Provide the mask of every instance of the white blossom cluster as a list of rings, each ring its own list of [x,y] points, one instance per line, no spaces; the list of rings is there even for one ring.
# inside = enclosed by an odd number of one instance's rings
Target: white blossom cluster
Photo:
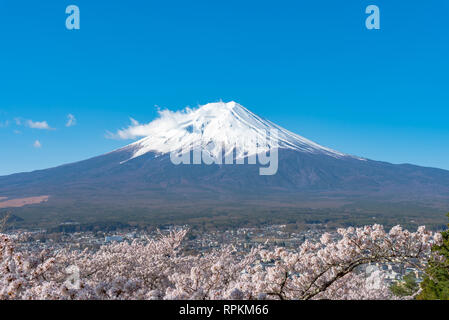
[[[306,241],[294,251],[281,248],[269,250],[261,246],[253,249],[248,253],[239,253],[231,245],[197,255],[183,254],[181,244],[188,230],[175,231],[158,239],[150,239],[146,242],[114,243],[103,246],[95,252],[69,250],[33,252],[17,252],[13,239],[0,233],[0,299],[220,299],[389,299],[393,298],[379,271],[368,276],[357,271],[359,267],[371,263],[402,264],[421,267],[430,255],[430,247],[441,240],[440,234],[433,234],[421,226],[414,234],[397,226],[387,232],[379,225],[356,228],[338,229],[338,237],[324,233],[319,242]],[[79,287],[73,288],[67,284],[69,266],[75,266],[79,272]]]

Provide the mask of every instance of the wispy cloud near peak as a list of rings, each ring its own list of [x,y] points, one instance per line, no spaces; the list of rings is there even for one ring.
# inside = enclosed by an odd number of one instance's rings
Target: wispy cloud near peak
[[[141,124],[136,120],[130,117],[129,120],[130,118],[131,125],[126,128],[119,130],[116,133],[108,132],[107,131],[106,138],[112,139],[123,140],[135,139],[140,137],[144,137],[151,133],[151,127],[152,129],[151,123],[147,124]]]

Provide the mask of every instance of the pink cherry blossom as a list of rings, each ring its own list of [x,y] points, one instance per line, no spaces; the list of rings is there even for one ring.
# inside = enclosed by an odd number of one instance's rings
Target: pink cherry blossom
[[[182,242],[188,231],[182,230],[145,241],[124,242],[105,245],[96,251],[66,249],[57,251],[23,252],[17,250],[17,242],[5,234],[0,234],[0,299],[218,299],[393,299],[385,281],[383,272],[378,270],[368,275],[363,272],[365,266],[375,263],[423,268],[430,255],[432,245],[441,242],[441,234],[433,234],[422,226],[415,232],[404,231],[399,225],[386,232],[380,224],[361,228],[338,229],[335,235],[324,233],[318,242],[306,241],[294,250],[279,247],[272,249],[262,246],[253,248],[248,252],[239,252],[231,246],[226,246],[196,255],[183,254]],[[79,282],[76,288],[67,285],[70,270],[79,270]]]

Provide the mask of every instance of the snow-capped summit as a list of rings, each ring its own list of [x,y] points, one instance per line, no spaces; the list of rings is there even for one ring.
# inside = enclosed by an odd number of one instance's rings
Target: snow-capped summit
[[[188,108],[177,112],[166,110],[160,112],[160,117],[146,125],[141,126],[142,132],[146,137],[130,145],[134,151],[131,160],[149,152],[164,154],[172,152],[180,152],[199,147],[203,148],[207,147],[208,152],[214,157],[218,157],[223,149],[225,154],[236,148],[236,159],[277,147],[281,149],[290,149],[303,152],[324,154],[334,157],[346,157],[347,155],[319,145],[299,135],[293,133],[275,124],[256,115],[236,102],[232,101],[227,103],[223,102],[208,103],[195,109]]]

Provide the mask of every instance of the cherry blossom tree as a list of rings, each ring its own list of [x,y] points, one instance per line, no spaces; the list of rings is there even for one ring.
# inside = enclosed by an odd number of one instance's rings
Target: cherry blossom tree
[[[432,245],[441,241],[441,234],[434,235],[423,227],[412,233],[397,226],[386,232],[381,225],[340,229],[336,234],[325,233],[318,242],[306,241],[295,250],[283,248],[269,249],[263,246],[256,247],[247,252],[239,252],[231,246],[226,246],[196,255],[183,254],[182,242],[188,230],[175,231],[156,239],[108,244],[95,251],[66,249],[57,251],[28,252],[18,251],[15,241],[5,234],[0,234],[0,299],[222,299],[393,299],[380,271],[367,275],[363,272],[363,267],[372,263],[407,265],[422,268],[430,253]],[[76,285],[67,281],[71,277],[76,280]],[[72,274],[75,269],[76,277]]]
[[[431,233],[423,227],[418,228],[417,232],[411,233],[398,226],[393,227],[388,234],[381,225],[375,225],[362,228],[356,228],[338,229],[339,239],[332,239],[331,234],[325,233],[319,242],[314,243],[307,241],[296,251],[289,251],[283,248],[278,248],[273,251],[261,250],[260,255],[264,261],[272,261],[274,265],[264,268],[258,267],[250,281],[259,285],[255,290],[279,299],[358,299],[391,298],[386,287],[382,285],[378,286],[369,285],[370,280],[355,272],[359,267],[371,263],[386,263],[412,265],[418,268],[423,268],[423,263],[430,253],[430,249],[435,240]]]

